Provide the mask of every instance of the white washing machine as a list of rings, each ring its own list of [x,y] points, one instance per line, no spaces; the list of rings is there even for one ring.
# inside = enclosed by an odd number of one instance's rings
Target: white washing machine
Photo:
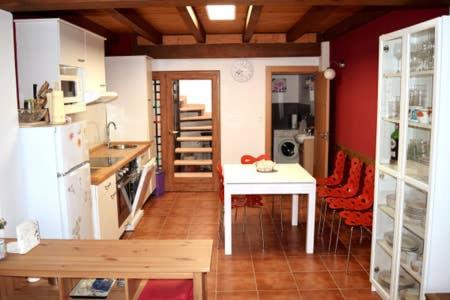
[[[273,151],[274,159],[276,163],[299,163],[299,144],[295,140],[294,135],[298,134],[298,130],[274,130]]]

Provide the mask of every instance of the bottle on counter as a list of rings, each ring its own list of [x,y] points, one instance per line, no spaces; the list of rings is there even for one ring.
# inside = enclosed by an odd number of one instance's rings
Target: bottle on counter
[[[396,162],[398,160],[398,156],[399,138],[399,127],[396,123],[395,128],[395,129],[392,133],[390,137],[391,137],[391,144],[390,142],[391,153],[390,158],[392,162]]]

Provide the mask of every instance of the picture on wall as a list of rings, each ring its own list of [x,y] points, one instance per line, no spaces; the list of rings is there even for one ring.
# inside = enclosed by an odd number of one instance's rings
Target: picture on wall
[[[272,78],[272,93],[287,93],[287,79],[285,78]]]

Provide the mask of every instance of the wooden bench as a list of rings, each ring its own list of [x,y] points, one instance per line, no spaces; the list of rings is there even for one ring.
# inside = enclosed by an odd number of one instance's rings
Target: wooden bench
[[[138,299],[140,293],[148,279],[193,279],[194,299],[206,299],[206,273],[210,271],[213,241],[209,240],[42,240],[41,244],[25,255],[8,254],[5,260],[0,261],[0,299],[39,299],[42,293],[42,299],[69,299],[69,294],[80,278],[107,278],[124,279],[126,285],[122,288],[115,286],[108,299]],[[44,280],[36,284],[24,284],[24,277],[57,278],[57,286],[48,285]]]

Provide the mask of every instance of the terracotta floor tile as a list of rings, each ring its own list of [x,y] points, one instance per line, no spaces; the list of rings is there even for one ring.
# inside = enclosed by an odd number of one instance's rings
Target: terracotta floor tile
[[[330,289],[335,289],[337,288],[330,274],[326,271],[324,272],[310,272],[294,273],[295,277],[299,290],[309,290]]]
[[[259,291],[259,299],[262,300],[296,300],[300,299],[299,292],[295,289],[293,290],[287,290],[267,291]]]
[[[216,291],[216,274],[217,273],[211,272],[207,274],[207,291]]]
[[[292,273],[255,273],[257,285],[258,290],[279,290],[296,289],[297,287]]]
[[[216,300],[256,300],[258,299],[258,295],[256,291],[249,291],[247,292],[217,292]]]
[[[256,291],[256,283],[255,278],[253,273],[225,274],[219,273],[217,276],[217,291]]]
[[[214,291],[208,291],[207,294],[207,299],[210,300],[216,300],[216,292]]]
[[[375,292],[371,292],[370,289],[351,289],[347,290],[342,288],[341,292],[343,295],[345,300],[358,300],[362,299],[367,300],[380,300],[381,298]]]
[[[332,276],[334,279],[336,283],[339,288],[370,288],[370,284],[368,274],[364,271],[351,271],[347,274],[346,272],[331,272]]]
[[[305,255],[301,256],[288,256],[288,262],[293,272],[302,272],[321,271],[325,271],[327,270],[320,257],[312,255]]]
[[[370,255],[354,255],[355,260],[367,271],[371,270],[370,269]]]
[[[218,234],[218,225],[214,224],[191,224],[189,227],[189,232],[187,233],[195,235],[198,234],[210,234],[214,235],[214,236]]]
[[[316,290],[312,291],[300,291],[301,299],[312,300],[341,300],[343,299],[339,291],[337,290]]]
[[[227,259],[219,259],[218,262],[218,273],[236,273],[253,272],[253,264],[251,260],[249,259],[238,259],[240,260],[233,259],[235,260]]]
[[[163,240],[173,239],[177,240],[183,240],[187,238],[187,235],[185,234],[166,233],[164,233],[162,232],[159,236],[158,239]]]
[[[345,271],[347,258],[346,255],[325,254],[320,256],[323,262],[329,271]],[[349,270],[363,270],[360,264],[352,257],[351,256],[349,263]]]
[[[177,235],[187,234],[188,232],[188,228],[189,226],[184,224],[170,223],[166,223],[161,230],[161,233],[168,234],[179,234]]]
[[[255,271],[256,272],[290,272],[289,267],[285,258],[281,257],[279,258],[257,259],[253,260]]]
[[[208,216],[201,216],[203,217],[196,216],[192,217],[191,222],[191,224],[219,224],[219,222],[218,215],[212,215]]]

